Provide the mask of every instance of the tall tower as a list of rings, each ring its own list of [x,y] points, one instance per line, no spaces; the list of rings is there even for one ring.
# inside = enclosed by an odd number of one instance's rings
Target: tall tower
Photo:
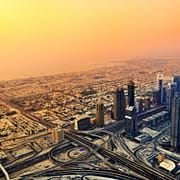
[[[136,102],[138,102],[135,104],[138,104],[138,108],[136,107],[137,112],[139,113],[143,112],[143,100],[141,96],[140,96],[136,98]]]
[[[123,120],[125,115],[125,101],[124,90],[123,88],[120,88],[116,89],[116,90],[113,96],[114,104],[113,109],[114,119],[119,120]]]
[[[156,106],[160,106],[161,105],[160,98],[160,91],[157,89],[153,91],[153,104]]]
[[[133,81],[129,81],[128,86],[128,105],[130,106],[134,106],[135,105],[134,100],[134,96],[135,86]]]
[[[133,106],[127,106],[126,108],[125,123],[125,130],[126,134],[129,138],[134,139],[135,136],[137,136],[137,119],[136,108]]]
[[[174,100],[175,90],[175,84],[173,83],[168,83],[167,89],[166,104],[166,110],[168,111],[170,118],[172,114],[172,108]]]
[[[171,127],[171,145],[174,149],[176,152],[180,152],[180,98],[176,96],[174,99],[174,100],[172,108],[172,112]]]
[[[174,76],[174,82],[176,85],[176,91],[178,96],[180,97],[180,76]]]
[[[101,99],[102,98],[99,98],[96,104],[96,125],[100,127],[102,127],[104,124],[104,105]]]
[[[163,74],[157,74],[157,87],[159,91],[160,104],[162,105],[163,103]]]

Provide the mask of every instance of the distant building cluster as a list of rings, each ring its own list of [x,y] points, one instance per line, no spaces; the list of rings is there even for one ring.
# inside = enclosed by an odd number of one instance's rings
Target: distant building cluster
[[[162,68],[160,62],[159,66],[155,66],[151,63],[147,62],[147,67],[144,68],[144,64],[137,63],[119,66],[105,67],[90,71],[75,73],[63,73],[59,75],[43,77],[31,78],[27,80],[8,81],[4,83],[0,82],[1,99],[0,106],[0,163],[23,162],[30,158],[34,159],[37,163],[42,158],[45,164],[44,158],[55,159],[56,162],[68,162],[72,157],[75,158],[88,153],[88,147],[84,152],[84,147],[80,147],[76,141],[68,137],[69,134],[81,136],[88,141],[102,147],[126,155],[128,159],[134,159],[128,151],[128,147],[137,158],[139,157],[154,167],[171,172],[179,166],[178,161],[180,157],[180,76],[174,75],[179,73],[179,66],[175,67],[170,63]],[[110,158],[107,163],[112,163]],[[94,162],[95,155],[91,160]]]
[[[150,128],[155,127],[170,119],[171,119],[171,145],[174,149],[174,151],[179,152],[180,150],[180,76],[175,76],[173,81],[166,84],[163,83],[163,75],[158,73],[157,78],[157,86],[152,93],[152,95],[142,94],[140,96],[135,93],[135,84],[133,81],[129,81],[127,87],[127,95],[125,95],[123,88],[117,88],[113,94],[113,98],[112,117],[114,120],[121,121],[125,120],[125,132],[127,137],[134,139],[139,135],[137,139],[141,142],[140,138],[148,138],[143,135],[138,134],[138,128],[148,127]],[[99,98],[96,104],[96,125],[100,127],[104,126],[104,105],[101,98]]]

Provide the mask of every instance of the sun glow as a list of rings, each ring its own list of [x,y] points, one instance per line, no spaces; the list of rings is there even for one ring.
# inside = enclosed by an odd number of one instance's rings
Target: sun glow
[[[95,63],[104,62],[112,58],[120,59],[125,58],[131,58],[137,56],[180,56],[180,52],[178,48],[180,47],[180,0],[153,0],[149,1],[139,0],[57,0],[31,0],[27,1],[21,0],[6,0],[0,2],[0,63],[1,69],[0,73],[1,79],[9,77],[40,73],[48,73],[64,71],[79,70]]]

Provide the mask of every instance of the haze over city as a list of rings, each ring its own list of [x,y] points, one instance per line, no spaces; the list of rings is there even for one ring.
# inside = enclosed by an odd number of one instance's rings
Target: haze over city
[[[55,0],[51,1],[47,0],[33,0],[29,1],[15,0],[7,0],[5,1],[0,1],[0,77],[1,80],[44,74],[49,74],[62,72],[79,71],[88,69],[95,66],[93,64],[105,64],[112,60],[127,60],[139,57],[179,57],[180,38],[179,34],[180,30],[180,0],[153,0],[149,1],[139,0],[100,0],[96,1],[80,0]]]
[[[0,5],[0,180],[40,180],[64,179],[73,180],[162,180],[180,180],[180,48],[180,0],[72,0],[1,0]]]

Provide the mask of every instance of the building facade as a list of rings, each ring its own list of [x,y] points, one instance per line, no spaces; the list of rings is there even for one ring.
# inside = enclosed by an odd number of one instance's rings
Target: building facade
[[[115,92],[113,96],[114,105],[113,106],[113,115],[115,120],[123,120],[125,116],[125,102],[124,89],[122,88],[119,89],[119,87]]]
[[[159,95],[160,101],[161,106],[163,103],[163,74],[157,74],[157,87],[159,91],[159,94],[160,96]]]
[[[174,76],[174,82],[176,85],[176,92],[179,97],[180,97],[180,76]]]
[[[99,128],[100,127],[104,126],[104,105],[101,99],[102,98],[99,98],[96,104],[96,124]]]
[[[166,104],[166,110],[168,111],[170,118],[172,115],[172,108],[175,92],[175,84],[173,83],[168,83],[167,89]]]
[[[172,108],[172,112],[171,127],[171,146],[175,149],[173,150],[179,153],[180,151],[180,98],[177,96],[175,96]]]
[[[136,108],[133,106],[127,106],[126,108],[125,123],[125,128],[126,136],[132,139],[136,138],[134,137],[137,136],[137,119]]]
[[[135,85],[133,81],[129,81],[128,84],[128,105],[131,106],[135,106],[134,98],[135,94]]]

